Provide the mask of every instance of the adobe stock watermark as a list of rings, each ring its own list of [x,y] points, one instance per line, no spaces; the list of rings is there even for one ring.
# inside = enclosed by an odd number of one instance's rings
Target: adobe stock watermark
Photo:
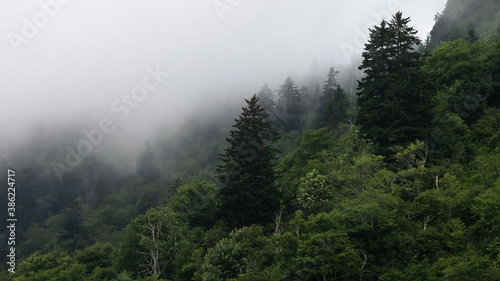
[[[385,9],[381,10],[377,12],[374,11],[370,12],[372,17],[372,21],[367,22],[363,30],[358,27],[354,27],[354,32],[353,45],[343,41],[340,47],[343,54],[346,60],[349,61],[353,55],[361,54],[363,52],[365,43],[367,43],[370,37],[369,30],[375,26],[380,24],[383,19],[387,20],[391,19],[393,15],[402,9],[402,3],[398,0],[389,0]]]
[[[225,17],[224,15],[229,12],[232,12],[236,7],[240,6],[243,1],[244,0],[215,0],[213,3],[214,10],[215,10],[218,16],[221,21],[224,21]]]
[[[94,148],[102,144],[105,136],[114,132],[116,128],[115,124],[111,118],[105,117],[100,120],[97,127],[89,130],[81,130],[80,139],[75,149],[69,145],[65,148],[67,152],[64,163],[53,161],[51,166],[60,183],[63,179],[63,174],[70,172],[81,164],[85,158],[92,154]],[[161,71],[160,66],[156,65],[154,69],[150,66],[146,67],[147,74],[144,76],[140,84],[132,88],[129,94],[123,94],[118,98],[112,101],[109,107],[119,120],[124,120],[130,115],[131,111],[138,108],[141,103],[145,101],[151,91],[157,89],[160,85],[170,74],[166,72]]]
[[[58,15],[60,11],[62,6],[67,5],[72,0],[42,0],[37,3],[41,9],[34,13],[30,19],[25,17],[22,18],[23,25],[22,26],[19,34],[14,32],[7,33],[7,37],[15,53],[20,52],[19,47],[24,44],[28,44],[30,39],[34,38],[38,35],[40,30],[48,25],[50,20]]]

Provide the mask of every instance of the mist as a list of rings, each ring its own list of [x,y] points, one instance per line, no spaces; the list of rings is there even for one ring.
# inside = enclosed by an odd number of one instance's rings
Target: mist
[[[406,0],[348,1],[320,1],[316,3],[295,0],[253,1],[234,0],[200,1],[67,1],[57,0],[34,2],[0,0],[0,35],[0,95],[3,107],[0,112],[0,159],[18,151],[31,152],[42,158],[49,152],[44,144],[61,143],[55,154],[63,161],[69,147],[76,150],[83,134],[93,145],[91,154],[103,156],[113,164],[123,163],[135,158],[150,143],[160,138],[171,139],[194,126],[200,126],[233,106],[237,112],[241,102],[259,90],[265,82],[274,90],[290,75],[299,87],[313,80],[323,81],[330,66],[339,69],[341,83],[348,91],[352,91],[352,83],[370,27],[400,10],[412,19],[411,25],[419,31],[419,36],[424,40],[434,24],[434,15],[444,9],[446,0],[427,0],[418,2]],[[25,146],[38,142],[38,149],[26,150]]]

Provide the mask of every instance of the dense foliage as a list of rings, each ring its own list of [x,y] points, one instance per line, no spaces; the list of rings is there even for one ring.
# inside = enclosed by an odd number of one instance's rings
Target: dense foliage
[[[24,203],[35,207],[20,210],[30,221],[19,230],[24,236],[19,248],[21,261],[15,274],[0,274],[2,280],[329,280],[500,280],[500,71],[500,42],[459,40],[445,43],[431,54],[424,55],[413,50],[417,40],[407,18],[398,12],[390,22],[384,22],[372,29],[370,41],[366,46],[362,68],[367,74],[359,85],[357,117],[347,94],[336,82],[336,70],[330,69],[319,106],[307,107],[290,76],[280,88],[277,109],[272,90],[265,86],[246,103],[230,131],[208,129],[176,155],[181,165],[174,169],[166,163],[141,167],[136,176],[124,176],[94,159],[60,183],[44,180],[43,171],[25,169],[18,173],[26,175]],[[150,146],[138,162],[147,163],[155,153]],[[316,127],[305,122],[311,112],[316,116]],[[282,127],[278,139],[275,124]],[[199,169],[199,174],[193,175],[192,169]]]

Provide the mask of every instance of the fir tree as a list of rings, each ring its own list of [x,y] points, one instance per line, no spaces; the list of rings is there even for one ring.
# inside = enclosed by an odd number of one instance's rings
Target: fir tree
[[[279,99],[277,107],[278,111],[280,114],[279,118],[283,127],[283,129],[287,132],[295,130],[302,130],[303,126],[303,122],[302,118],[303,108],[301,103],[302,101],[302,97],[290,76],[289,76],[281,86],[279,92]]]
[[[319,99],[318,113],[319,117],[317,121],[317,125],[323,125],[329,122],[325,118],[329,104],[333,99],[335,94],[335,91],[338,85],[337,78],[339,73],[332,66],[329,71],[327,80],[324,83],[323,87],[323,91]]]
[[[278,209],[281,197],[274,183],[276,176],[274,170],[275,151],[268,143],[277,139],[277,132],[270,121],[267,121],[269,116],[259,104],[255,95],[249,100],[245,100],[248,105],[243,110],[238,119],[235,119],[234,130],[231,130],[230,135],[227,139],[230,145],[221,155],[222,164],[216,168],[223,186],[219,194],[220,207],[220,216],[231,228],[255,224],[266,224],[273,221],[275,213]]]
[[[333,99],[334,93],[338,85],[337,79],[339,72],[340,71],[336,71],[332,66],[329,71],[327,80],[325,82],[324,80],[323,91],[320,101],[321,103],[326,105],[327,104]]]
[[[338,85],[333,98],[329,103],[326,109],[325,118],[324,116],[325,121],[325,125],[333,132],[338,132],[340,126],[349,122],[349,118],[348,111],[350,106],[349,101],[345,92],[342,88]]]
[[[304,112],[310,112],[310,110],[314,109],[315,104],[312,96],[309,92],[309,90],[304,84],[299,91],[300,94],[302,98],[302,103],[301,101],[302,107]]]
[[[359,83],[357,104],[359,108],[358,121],[361,127],[361,133],[376,143],[381,148],[378,152],[383,154],[387,153],[387,147],[424,138],[426,129],[430,121],[428,106],[429,100],[420,69],[420,55],[413,48],[421,42],[416,35],[416,30],[408,26],[410,18],[403,18],[402,13],[398,12],[388,24],[384,19],[380,25],[370,29],[370,38],[363,53],[363,61],[359,69],[363,69],[366,75]]]
[[[273,115],[276,109],[276,103],[274,100],[274,96],[273,91],[269,88],[267,84],[265,84],[262,88],[256,95],[259,101],[258,102],[261,107],[264,108],[269,115]]]

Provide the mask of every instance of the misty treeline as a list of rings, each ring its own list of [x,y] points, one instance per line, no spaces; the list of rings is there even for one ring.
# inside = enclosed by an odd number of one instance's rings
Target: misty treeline
[[[149,145],[137,160],[137,174],[120,173],[92,155],[60,182],[45,169],[28,165],[17,172],[24,187],[19,196],[18,216],[24,219],[20,223],[18,252],[22,260],[15,274],[1,276],[3,280],[479,280],[500,280],[500,38],[492,36],[470,40],[468,31],[454,41],[444,42],[434,49],[427,45],[422,48],[409,19],[399,13],[371,29],[359,69],[365,73],[354,96],[339,86],[335,68],[324,74],[324,82],[319,91],[299,88],[289,76],[277,90],[265,85],[247,98],[242,108],[227,109],[219,121],[192,127],[179,137],[178,146],[162,142]],[[25,153],[41,149],[34,146]]]
[[[485,0],[481,1],[471,0],[462,0],[460,1],[448,1],[443,12],[435,15],[435,24],[429,35],[428,42],[429,48],[435,48],[439,46],[442,41],[450,41],[462,38],[473,43],[479,39],[492,40],[497,37],[500,30],[500,2],[493,0]]]

